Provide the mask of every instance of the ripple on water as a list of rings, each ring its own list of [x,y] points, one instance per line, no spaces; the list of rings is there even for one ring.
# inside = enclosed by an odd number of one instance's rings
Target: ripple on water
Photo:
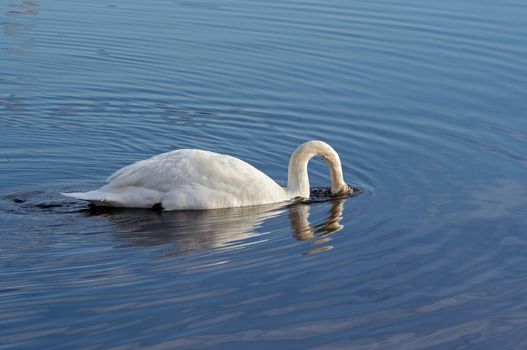
[[[15,348],[93,348],[104,347],[208,348],[374,349],[473,348],[480,349],[525,348],[526,224],[525,145],[527,138],[525,111],[526,44],[525,3],[518,0],[501,2],[343,1],[250,2],[170,1],[60,2],[12,1],[0,13],[0,239],[0,343]],[[89,211],[85,204],[61,198],[58,193],[67,189],[84,190],[100,186],[108,175],[126,164],[177,148],[201,148],[236,156],[256,166],[281,184],[286,184],[289,155],[301,142],[318,138],[333,145],[342,159],[346,181],[361,189],[358,197],[327,200],[328,172],[323,161],[312,160],[309,167],[311,186],[320,191],[307,203],[202,212],[157,213],[149,210]]]

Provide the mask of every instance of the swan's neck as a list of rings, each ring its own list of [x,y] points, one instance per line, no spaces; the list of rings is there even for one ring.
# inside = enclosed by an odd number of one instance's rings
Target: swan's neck
[[[310,195],[310,188],[307,168],[309,160],[316,156],[321,157],[327,164],[330,170],[331,180],[331,194],[349,193],[351,191],[348,185],[344,182],[341,163],[338,155],[334,149],[326,143],[319,141],[309,141],[299,146],[291,156],[288,169],[288,181],[287,192],[293,197],[300,196],[308,199]]]

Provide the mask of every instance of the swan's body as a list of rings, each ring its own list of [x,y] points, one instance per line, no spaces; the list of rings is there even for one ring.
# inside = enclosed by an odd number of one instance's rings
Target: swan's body
[[[288,173],[288,188],[283,188],[262,172],[242,160],[230,156],[207,151],[191,149],[183,149],[160,154],[151,158],[137,162],[122,168],[110,176],[107,184],[96,190],[83,193],[63,193],[65,196],[88,201],[99,206],[150,208],[159,203],[164,210],[210,209],[238,207],[274,203],[291,200],[297,197],[309,198],[309,182],[307,174],[307,163],[313,156],[320,156],[329,164],[332,181],[332,194],[351,193],[351,189],[343,180],[340,160],[337,153],[326,143],[319,141],[309,141],[299,146],[290,159]]]

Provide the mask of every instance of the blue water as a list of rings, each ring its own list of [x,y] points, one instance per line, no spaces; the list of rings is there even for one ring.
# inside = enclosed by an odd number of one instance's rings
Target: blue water
[[[0,347],[4,349],[110,349],[131,348],[186,349],[527,349],[527,20],[526,1],[428,1],[406,0],[366,1],[266,1],[232,0],[24,1],[0,0]],[[147,210],[89,211],[86,204],[61,197],[58,192],[87,190],[100,186],[115,169],[137,160],[177,148],[201,148],[238,156],[285,185],[289,155],[301,142],[317,138],[332,144],[342,159],[346,181],[362,190],[360,195],[346,199],[288,206],[268,206],[214,211],[157,213]],[[329,186],[328,172],[323,161],[313,160],[308,167],[312,186]]]

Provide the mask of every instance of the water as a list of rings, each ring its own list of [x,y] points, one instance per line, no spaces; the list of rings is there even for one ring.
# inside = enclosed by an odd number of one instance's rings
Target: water
[[[271,1],[36,1],[0,0],[0,348],[76,349],[149,347],[159,349],[451,349],[527,349],[527,174],[527,21],[527,4],[520,0],[488,1]],[[333,145],[342,158],[346,180],[361,189],[359,197],[289,206],[271,206],[202,212],[158,213],[140,210],[89,211],[85,204],[58,196],[59,191],[95,189],[116,169],[131,162],[176,148],[202,148],[239,156],[285,185],[289,155],[301,142],[319,138]],[[328,186],[328,173],[323,161],[313,160],[309,169],[312,186]]]

